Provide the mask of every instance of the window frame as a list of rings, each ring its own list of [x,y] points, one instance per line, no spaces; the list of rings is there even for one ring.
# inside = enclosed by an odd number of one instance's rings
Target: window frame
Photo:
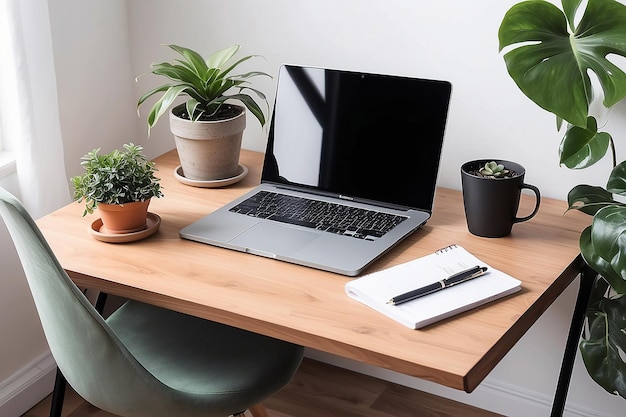
[[[16,172],[16,157],[15,152],[13,152],[14,147],[9,142],[8,135],[2,123],[2,115],[7,113],[2,111],[2,107],[5,100],[0,99],[0,179]],[[7,23],[5,19],[9,19],[5,10],[2,10],[0,18],[0,50],[4,50],[9,47]],[[4,75],[0,74],[0,87],[2,84]]]

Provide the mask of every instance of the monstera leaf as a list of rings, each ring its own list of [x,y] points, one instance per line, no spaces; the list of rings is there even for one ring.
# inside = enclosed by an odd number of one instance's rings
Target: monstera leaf
[[[574,19],[582,0],[562,0],[563,12],[552,4],[542,0],[530,0],[515,5],[506,13],[499,30],[499,46],[501,51],[509,47],[513,48],[503,56],[509,73],[523,93],[539,106],[574,125],[586,128],[589,104],[592,99],[592,85],[588,71],[595,73],[603,91],[604,105],[609,108],[626,96],[626,74],[606,57],[610,54],[626,55],[626,7],[613,0],[589,0],[584,15],[576,26]]]
[[[601,187],[586,185],[578,185],[569,192],[568,197],[569,209],[575,209],[590,215],[594,215],[601,209],[609,205],[620,204],[613,200],[611,193]]]
[[[569,127],[563,139],[559,150],[560,156],[560,163],[571,169],[582,169],[591,166],[603,158],[607,151],[612,138],[607,132],[597,132],[597,124],[596,119],[590,116],[585,128],[573,125]]]
[[[620,164],[613,168],[607,183],[607,190],[608,192],[621,195],[626,196],[626,161],[622,161]]]
[[[569,209],[575,209],[590,215],[594,215],[602,208],[613,205],[626,207],[624,203],[618,201],[613,198],[613,194],[626,196],[626,161],[623,161],[612,170],[608,180],[606,189],[601,187],[586,185],[577,185],[569,192],[568,197]]]
[[[588,331],[580,345],[581,354],[588,371],[593,380],[609,392],[614,393],[626,398],[626,359],[623,349],[626,344],[626,296],[611,297],[609,285],[604,279],[600,278],[595,281],[587,313]]]
[[[599,275],[594,284],[586,315],[588,329],[579,347],[587,370],[592,379],[607,391],[626,398],[626,275],[626,207],[615,205],[603,208],[596,213],[592,225],[583,232],[580,239],[581,252],[585,260]]]
[[[595,271],[604,277],[615,291],[619,294],[626,294],[626,206],[612,205],[600,209],[595,215],[591,226],[584,230],[580,238],[580,245],[581,253],[586,263]]]

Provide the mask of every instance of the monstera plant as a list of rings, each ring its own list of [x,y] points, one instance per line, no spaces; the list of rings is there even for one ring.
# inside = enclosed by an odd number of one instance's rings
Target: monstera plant
[[[601,100],[604,108],[611,108],[626,96],[626,75],[613,58],[626,57],[626,5],[613,0],[588,0],[583,11],[583,0],[561,0],[562,9],[544,0],[530,0],[515,5],[506,13],[499,30],[499,43],[509,74],[524,94],[542,108],[556,115],[559,130],[566,124],[564,135],[559,148],[561,164],[573,169],[582,169],[594,164],[608,153],[613,157],[613,167],[605,186],[579,185],[573,188],[568,195],[569,208],[578,210],[593,216],[591,224],[580,236],[580,250],[585,261],[597,274],[586,315],[587,325],[580,348],[587,370],[592,378],[607,391],[626,398],[626,206],[619,196],[626,196],[626,161],[618,162],[616,158],[615,141],[610,133],[598,131],[598,122],[590,107],[594,100]],[[626,132],[617,132],[622,137],[626,137]]]

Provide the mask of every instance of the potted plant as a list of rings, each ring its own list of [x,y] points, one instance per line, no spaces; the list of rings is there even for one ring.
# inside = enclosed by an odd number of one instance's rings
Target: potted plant
[[[511,233],[513,224],[529,220],[538,212],[541,197],[537,187],[524,183],[525,169],[520,165],[511,161],[493,160],[486,159],[470,161],[462,165],[461,171],[464,205],[468,229],[472,234],[483,237],[502,237]],[[527,217],[517,217],[520,198],[522,189],[530,189],[535,193],[536,201],[534,209]]]
[[[599,132],[595,115],[589,111],[594,97],[602,98],[605,109],[610,108],[626,97],[626,74],[608,55],[626,57],[626,6],[613,0],[588,0],[584,14],[579,13],[579,8],[584,2],[573,0],[562,0],[562,9],[543,0],[531,0],[514,5],[504,17],[498,32],[500,50],[512,48],[503,55],[509,74],[524,94],[542,108],[556,115],[559,130],[564,120],[568,124],[559,148],[561,164],[573,169],[582,169],[594,164],[610,150],[613,160],[613,168],[608,177],[606,187],[585,185],[577,185],[568,194],[569,209],[576,209],[593,216],[591,225],[582,232],[580,239],[581,253],[585,261],[597,274],[587,312],[585,333],[579,346],[589,375],[607,391],[626,398],[626,363],[622,356],[626,350],[626,243],[623,237],[626,230],[626,205],[613,197],[626,195],[626,161],[617,163],[614,140],[608,132]],[[597,78],[597,84],[588,76],[591,71]]]
[[[168,78],[170,82],[155,88],[140,97],[138,107],[153,95],[161,94],[147,116],[148,129],[152,128],[180,95],[188,97],[187,101],[172,108],[170,112],[170,129],[174,135],[184,177],[193,181],[211,181],[231,178],[237,174],[242,137],[246,122],[245,109],[249,110],[263,127],[265,123],[264,112],[250,94],[246,91],[252,92],[267,104],[265,94],[251,87],[248,80],[253,77],[270,75],[256,71],[236,75],[232,73],[239,65],[254,56],[246,56],[231,64],[240,46],[236,45],[213,53],[205,59],[198,53],[190,49],[175,45],[167,45],[182,57],[172,63],[166,62],[154,64],[150,73]],[[240,102],[243,106],[232,104],[232,100]]]
[[[109,154],[99,155],[100,149],[94,149],[81,158],[81,164],[85,170],[84,174],[72,177],[70,180],[74,188],[74,199],[81,203],[84,199],[85,205],[84,216],[97,208],[101,216],[102,225],[108,233],[117,234],[133,233],[146,228],[147,210],[152,197],[160,198],[163,194],[158,179],[154,175],[157,170],[153,162],[150,161],[141,153],[144,147],[131,143],[123,145],[125,151],[115,150]]]

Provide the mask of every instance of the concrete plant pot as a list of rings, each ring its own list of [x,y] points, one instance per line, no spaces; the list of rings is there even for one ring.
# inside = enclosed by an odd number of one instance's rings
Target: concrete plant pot
[[[178,116],[185,108],[185,104],[173,108],[170,112],[170,128],[175,137],[175,141],[184,177],[190,180],[199,181],[212,181],[230,178],[237,174],[243,133],[246,126],[246,111],[245,107],[234,105],[229,105],[240,110],[237,115],[229,119],[214,121],[198,121],[194,122]]]

